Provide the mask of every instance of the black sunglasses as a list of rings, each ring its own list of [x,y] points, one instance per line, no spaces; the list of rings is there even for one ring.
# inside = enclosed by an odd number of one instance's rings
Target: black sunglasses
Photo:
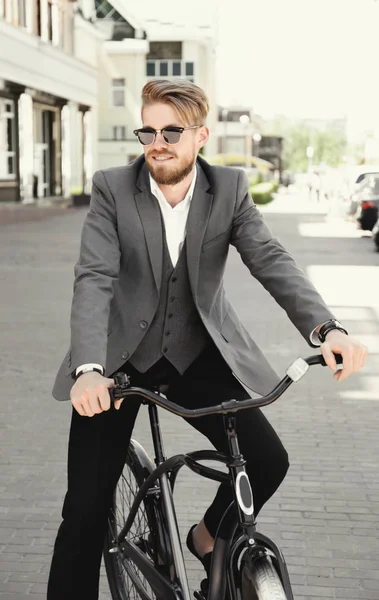
[[[202,127],[202,125],[195,125],[197,126],[185,127],[168,126],[160,130],[156,130],[152,128],[148,127],[143,128],[134,130],[133,132],[138,138],[140,143],[146,146],[151,145],[154,143],[157,133],[161,133],[165,142],[170,145],[177,144],[180,140],[182,133],[186,130],[188,130]]]

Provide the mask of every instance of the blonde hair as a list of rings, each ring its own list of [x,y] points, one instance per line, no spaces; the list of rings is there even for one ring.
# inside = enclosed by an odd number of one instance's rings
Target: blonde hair
[[[205,124],[209,109],[209,101],[203,89],[188,80],[182,79],[177,79],[173,80],[153,80],[146,83],[142,90],[142,111],[149,105],[159,102],[165,103],[172,106],[176,111],[185,125],[201,125]]]

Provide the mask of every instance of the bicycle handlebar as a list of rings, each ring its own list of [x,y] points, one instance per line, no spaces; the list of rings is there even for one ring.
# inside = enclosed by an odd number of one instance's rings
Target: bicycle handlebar
[[[255,399],[251,398],[244,400],[229,400],[213,406],[196,409],[188,409],[176,404],[165,398],[159,393],[143,388],[131,386],[129,377],[123,372],[116,373],[114,377],[115,383],[115,387],[109,390],[110,396],[112,401],[126,397],[130,395],[139,396],[146,401],[152,402],[170,412],[179,416],[186,418],[194,418],[218,414],[224,414],[236,412],[245,409],[262,407],[270,404],[279,398],[288,388],[293,383],[298,381],[303,377],[310,367],[319,364],[326,367],[325,360],[321,354],[319,355],[313,355],[305,359],[299,358],[288,368],[285,376],[273,390],[268,394]],[[342,356],[338,354],[334,354],[338,365],[342,365]]]

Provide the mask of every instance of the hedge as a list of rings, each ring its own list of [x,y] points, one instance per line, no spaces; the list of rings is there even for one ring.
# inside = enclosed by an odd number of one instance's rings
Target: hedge
[[[278,181],[269,181],[260,183],[259,183],[250,187],[250,192],[253,199],[256,204],[267,204],[273,200],[273,194],[277,191],[278,187]]]

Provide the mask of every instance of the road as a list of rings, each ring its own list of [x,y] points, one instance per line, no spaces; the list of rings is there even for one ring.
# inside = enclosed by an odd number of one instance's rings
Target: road
[[[261,512],[259,529],[271,536],[281,547],[288,561],[296,600],[331,598],[347,600],[379,600],[379,537],[378,533],[379,467],[379,296],[378,291],[379,255],[373,251],[372,239],[359,237],[352,225],[330,215],[325,217],[323,208],[285,196],[262,210],[272,231],[293,254],[301,267],[308,273],[338,318],[370,348],[369,360],[363,371],[341,384],[335,383],[329,371],[315,367],[277,403],[265,409],[265,413],[279,433],[290,455],[291,469],[281,488]],[[70,414],[69,403],[57,403],[50,397],[53,378],[69,339],[68,321],[73,279],[73,267],[78,251],[80,230],[85,213],[84,209],[42,212],[33,221],[21,215],[19,219],[2,218],[0,206],[0,325],[2,351],[0,357],[2,401],[0,476],[0,599],[5,600],[45,599],[47,575],[65,487],[67,436]],[[311,354],[311,350],[280,308],[249,274],[232,248],[226,278],[227,291],[249,330],[279,373],[283,373],[294,358]],[[184,538],[191,524],[200,519],[215,490],[215,485],[184,471],[179,478],[176,498],[180,531]],[[208,442],[177,418],[161,414],[166,454],[209,446]],[[141,411],[134,436],[151,450],[145,411]],[[185,550],[192,589],[202,576],[197,560],[190,558]],[[109,600],[106,581],[102,575],[101,600]]]

